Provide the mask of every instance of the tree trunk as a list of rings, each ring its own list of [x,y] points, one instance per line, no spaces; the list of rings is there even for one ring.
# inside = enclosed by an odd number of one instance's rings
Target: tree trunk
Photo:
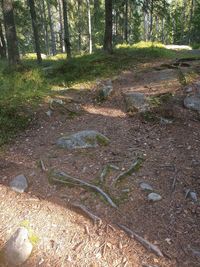
[[[35,8],[35,4],[34,0],[28,0],[28,2],[30,10],[31,17],[32,23],[33,32],[34,36],[35,47],[35,51],[37,55],[37,59],[38,63],[41,63],[42,61],[40,45],[39,37],[38,28],[37,18]]]
[[[49,0],[45,1],[47,2],[47,6],[48,12],[49,22],[51,37],[51,51],[54,56],[56,53],[56,43],[54,29],[52,18],[51,6],[50,5]]]
[[[49,51],[49,45],[48,30],[47,18],[46,14],[45,1],[43,0],[41,1],[42,5],[43,14],[41,14],[42,20],[44,21],[42,21],[44,29],[45,41],[46,53],[48,56],[50,52]]]
[[[148,40],[151,40],[152,42],[153,36],[153,18],[154,4],[154,0],[151,0],[150,13],[150,22],[149,31]]]
[[[18,45],[17,37],[16,33],[16,29],[15,24],[13,7],[12,0],[2,0],[2,5],[4,20],[6,35],[7,45],[8,53],[8,57],[9,65],[15,67],[18,63],[19,65],[20,59]]]
[[[82,23],[81,18],[81,0],[78,0],[78,49],[80,53],[81,49],[81,21]]]
[[[127,44],[128,42],[128,0],[125,0],[125,7],[124,22],[124,39]]]
[[[64,41],[63,26],[63,18],[62,13],[63,15],[62,8],[62,4],[61,0],[58,0],[59,14],[59,19],[60,29],[59,33],[60,45],[61,51],[63,54],[64,50]]]
[[[194,9],[194,0],[191,0],[190,15],[189,21],[188,32],[188,44],[191,44],[192,34],[191,33],[191,29],[193,17]]]
[[[112,0],[105,0],[105,26],[104,43],[104,51],[109,52],[107,53],[112,53]]]
[[[88,12],[88,23],[89,37],[89,52],[91,55],[92,51],[92,34],[91,19],[91,15],[90,4],[90,0],[87,0]]]
[[[0,55],[1,59],[5,59],[6,57],[6,44],[3,32],[1,20],[0,23]]]
[[[65,49],[67,54],[67,58],[70,59],[71,57],[71,46],[69,32],[68,15],[67,5],[67,1],[66,0],[62,0],[63,6],[63,11],[64,27],[64,33]]]

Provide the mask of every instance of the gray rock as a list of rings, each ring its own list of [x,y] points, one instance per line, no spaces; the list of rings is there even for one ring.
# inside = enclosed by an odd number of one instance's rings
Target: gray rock
[[[194,96],[187,96],[184,100],[184,106],[189,109],[196,111],[200,111],[200,97],[198,96],[192,95]]]
[[[184,89],[186,93],[190,93],[193,92],[193,88],[190,86],[186,86],[185,89]]]
[[[108,145],[110,141],[107,137],[100,133],[96,131],[90,130],[84,130],[86,131],[81,131],[74,134],[69,135],[65,136],[62,137],[57,140],[57,145],[62,148],[70,149],[87,148],[93,148],[101,145],[102,146]]]
[[[171,124],[174,122],[172,120],[161,117],[160,119],[160,123],[163,125]]]
[[[8,241],[5,246],[4,252],[4,256],[6,263],[10,264],[8,265],[20,266],[28,259],[31,254],[33,247],[30,241],[29,240],[28,231],[26,228],[20,227]]]
[[[144,112],[148,110],[149,106],[149,105],[146,99],[144,94],[143,93],[135,92],[126,92],[124,95],[125,105],[126,103],[126,108],[127,112],[131,111],[132,112]]]
[[[19,193],[23,193],[28,187],[28,185],[26,177],[22,174],[17,176],[10,182],[10,187],[15,191]]]
[[[148,196],[148,200],[150,201],[157,202],[155,201],[160,201],[162,198],[159,194],[155,193],[150,193]]]
[[[110,80],[109,80],[100,88],[97,98],[97,100],[101,102],[102,101],[107,100],[109,96],[110,96],[113,91],[112,81]]]
[[[145,191],[153,191],[153,187],[147,183],[143,182],[141,183],[140,184],[140,188]]]
[[[195,202],[197,202],[198,201],[197,196],[198,195],[194,192],[190,191],[189,193],[189,197]]]

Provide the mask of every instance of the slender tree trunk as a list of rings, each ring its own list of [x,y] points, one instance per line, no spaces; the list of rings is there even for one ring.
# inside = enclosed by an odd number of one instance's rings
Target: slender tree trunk
[[[78,49],[80,53],[81,50],[81,0],[78,0]]]
[[[39,37],[38,28],[37,18],[35,8],[35,4],[34,0],[28,0],[28,2],[30,10],[31,17],[32,23],[33,32],[34,36],[35,47],[35,51],[37,55],[37,59],[38,63],[41,63],[42,61],[40,45]]]
[[[89,52],[91,55],[92,51],[92,32],[91,19],[91,15],[90,4],[90,0],[87,0],[88,12],[88,23],[89,37]]]
[[[3,32],[2,24],[0,20],[0,55],[1,59],[5,59],[6,57],[6,44]]]
[[[104,51],[109,52],[107,53],[112,53],[112,0],[105,0],[105,26],[104,43]]]
[[[62,13],[63,15],[62,8],[62,4],[61,0],[58,0],[59,14],[59,19],[60,29],[59,33],[60,45],[61,51],[63,54],[64,50],[64,41],[63,26],[63,18]]]
[[[43,19],[43,24],[44,30],[45,40],[46,54],[49,55],[49,45],[48,30],[47,18],[46,14],[45,1],[43,0],[41,1],[42,5],[43,14],[41,14],[41,16]]]
[[[100,0],[94,0],[94,21],[93,19],[94,23],[94,28],[95,32],[98,31],[99,27],[99,18],[100,4]]]
[[[191,44],[192,34],[191,33],[191,29],[193,17],[194,7],[194,0],[191,0],[190,15],[189,21],[188,32],[188,44]]]
[[[67,58],[70,59],[71,57],[71,46],[69,32],[68,16],[67,1],[68,0],[62,0],[63,6],[63,11],[64,27],[64,33],[65,49],[67,54]]]
[[[154,4],[154,0],[151,0],[150,13],[150,19],[149,34],[148,39],[152,41],[153,37],[153,18]]]
[[[56,53],[56,42],[54,30],[54,24],[53,26],[52,16],[51,7],[49,1],[50,0],[47,0],[47,6],[48,12],[49,22],[51,37],[51,51],[54,56]]]
[[[128,0],[125,0],[125,12],[124,16],[125,14],[124,19],[124,39],[127,44],[128,42]]]
[[[4,20],[6,35],[7,42],[8,56],[9,65],[15,67],[18,63],[19,65],[20,59],[18,45],[17,37],[16,33],[16,29],[15,24],[13,7],[12,0],[2,0],[2,5]]]

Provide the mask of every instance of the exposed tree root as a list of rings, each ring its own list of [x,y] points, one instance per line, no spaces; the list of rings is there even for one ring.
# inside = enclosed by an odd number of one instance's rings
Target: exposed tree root
[[[117,224],[119,228],[120,228],[126,232],[130,237],[135,239],[140,243],[148,250],[152,252],[158,256],[161,257],[163,257],[163,253],[160,250],[156,245],[154,245],[147,240],[137,234],[125,226],[120,224]]]
[[[74,186],[75,185],[76,185],[90,188],[95,191],[101,194],[112,207],[117,208],[117,206],[108,195],[107,193],[106,193],[100,188],[99,187],[89,183],[77,178],[71,176],[63,172],[59,172],[51,174],[51,179],[52,181],[57,183],[68,184],[70,182],[75,182]]]

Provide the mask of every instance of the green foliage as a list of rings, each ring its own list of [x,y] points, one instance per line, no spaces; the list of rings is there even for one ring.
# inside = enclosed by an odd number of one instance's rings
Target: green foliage
[[[31,121],[33,113],[33,110],[48,90],[48,86],[45,81],[40,70],[39,69],[25,70],[21,72],[17,71],[9,73],[4,69],[1,68],[0,73],[0,145],[5,143],[19,131],[24,129],[28,126]]]
[[[123,69],[127,69],[133,66],[139,62],[144,62],[147,60],[152,60],[155,58],[171,58],[175,56],[175,52],[165,49],[163,45],[159,43],[145,42],[141,42],[134,45],[129,45],[123,44],[117,46],[112,55],[108,55],[101,52],[97,52],[90,55],[77,56],[67,61],[61,61],[60,64],[55,65],[54,75],[50,74],[48,77],[52,84],[65,84],[70,87],[72,84],[86,82],[92,82],[98,78],[106,78],[112,76],[116,74]]]

